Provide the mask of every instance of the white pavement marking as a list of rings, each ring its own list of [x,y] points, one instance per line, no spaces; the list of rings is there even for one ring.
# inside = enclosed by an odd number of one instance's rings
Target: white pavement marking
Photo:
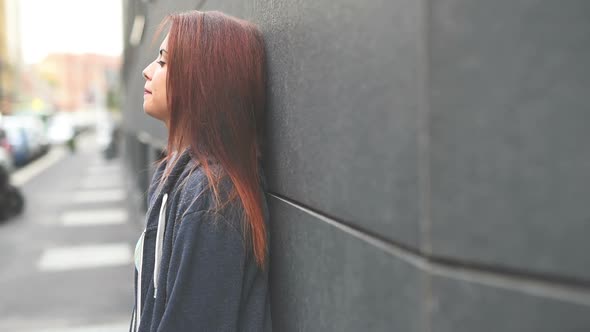
[[[103,176],[107,175],[114,174],[118,175],[122,173],[123,169],[120,165],[110,165],[106,166],[93,166],[89,167],[87,171],[90,176]]]
[[[122,322],[120,323],[104,325],[97,325],[81,327],[67,328],[53,328],[47,329],[37,330],[34,332],[124,332],[128,331],[129,326],[129,322]]]
[[[126,265],[132,263],[132,254],[129,244],[123,243],[117,243],[113,244],[91,245],[82,246],[62,247],[47,249],[44,251],[38,263],[38,269],[45,271],[61,271],[78,269]]]
[[[60,160],[66,155],[66,151],[62,148],[55,147],[43,157],[35,161],[21,169],[14,172],[11,176],[11,180],[12,184],[16,186],[20,186],[24,184],[34,177],[36,176],[56,163]]]
[[[119,202],[126,200],[126,194],[125,190],[119,189],[101,189],[97,190],[88,190],[78,191],[73,194],[73,203],[96,203]]]
[[[69,211],[62,214],[60,220],[63,225],[68,226],[78,226],[101,225],[124,224],[128,218],[127,210],[123,209],[112,208],[108,209],[104,208],[105,209],[95,209],[97,210],[88,209],[76,211]]]
[[[120,187],[123,182],[120,176],[116,175],[109,175],[105,176],[92,176],[85,179],[82,183],[82,188],[90,189],[109,188],[113,188]]]

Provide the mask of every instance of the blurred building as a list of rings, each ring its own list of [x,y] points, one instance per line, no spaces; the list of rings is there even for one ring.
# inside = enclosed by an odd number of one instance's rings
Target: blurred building
[[[34,68],[35,75],[43,81],[51,86],[52,96],[50,97],[54,105],[58,110],[69,111],[74,111],[82,109],[90,105],[106,106],[107,95],[118,81],[118,74],[121,64],[121,57],[92,54],[50,54]]]
[[[46,103],[45,108],[53,109],[55,94],[54,96],[55,80],[48,79],[38,72],[36,64],[23,65],[21,72],[20,94],[22,103],[18,106],[25,108],[30,107],[31,101],[36,99],[44,101]]]
[[[180,0],[125,1],[126,39],[124,74],[124,113],[125,159],[136,204],[144,208],[151,166],[167,139],[165,127],[141,112],[144,81],[140,71],[156,57],[157,48],[150,44],[156,25],[169,12],[195,9],[218,10],[255,22],[264,32],[269,68],[266,152],[263,165],[268,177],[271,224],[270,270],[273,330],[278,331],[521,332],[590,331],[590,240],[590,148],[590,114],[587,97],[590,86],[590,1],[390,0],[372,1],[286,0],[202,1]],[[143,220],[141,209],[136,219],[140,230]]]
[[[0,113],[7,114],[11,113],[14,105],[18,100],[18,92],[20,84],[20,73],[22,66],[22,61],[20,43],[18,36],[20,35],[19,31],[18,12],[19,8],[18,4],[18,0],[0,0]]]

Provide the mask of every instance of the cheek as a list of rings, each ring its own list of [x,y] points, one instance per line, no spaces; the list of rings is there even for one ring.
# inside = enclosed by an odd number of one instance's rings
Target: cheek
[[[152,87],[154,108],[159,112],[166,112],[167,108],[166,83],[166,72],[161,70],[153,77],[153,83]]]
[[[156,84],[154,84],[153,89],[153,93],[156,98],[160,101],[165,101],[166,99],[166,79],[165,75],[162,76],[157,78]]]
[[[154,80],[154,89],[156,89],[160,92],[164,92],[165,91],[166,83],[166,74],[165,70],[160,70],[154,77],[153,82]]]

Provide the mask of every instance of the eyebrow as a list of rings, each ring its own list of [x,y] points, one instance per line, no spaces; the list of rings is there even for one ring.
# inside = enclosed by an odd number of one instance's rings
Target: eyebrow
[[[161,49],[160,48],[159,53],[162,57],[164,55],[162,54],[163,52],[168,53],[165,49]]]

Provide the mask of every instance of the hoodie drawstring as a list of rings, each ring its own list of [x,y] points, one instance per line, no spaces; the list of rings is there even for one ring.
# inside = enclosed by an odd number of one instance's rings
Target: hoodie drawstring
[[[164,236],[164,232],[166,227],[166,211],[168,194],[164,194],[161,205],[158,222],[155,249],[155,259],[153,279],[154,285],[154,298],[156,298],[160,264],[162,253]],[[133,312],[131,327],[131,331],[137,331],[141,320],[142,286],[142,268],[145,231],[144,229],[136,247],[138,264],[137,268],[138,270],[136,302]]]
[[[154,284],[154,298],[158,297],[157,296],[157,291],[160,265],[162,253],[163,248],[164,234],[166,227],[166,209],[168,194],[164,194],[163,200],[161,206],[159,218],[156,238],[155,249],[155,259],[153,280]]]

